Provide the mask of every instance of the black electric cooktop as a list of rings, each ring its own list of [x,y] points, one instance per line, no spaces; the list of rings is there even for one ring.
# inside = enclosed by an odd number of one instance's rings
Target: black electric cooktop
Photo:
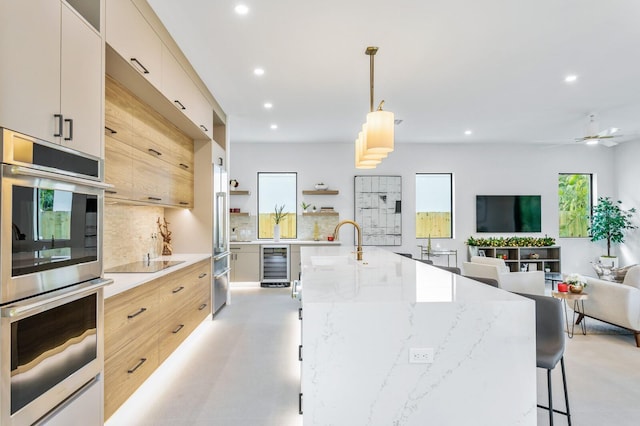
[[[106,269],[104,273],[154,273],[170,267],[185,262],[183,261],[175,261],[153,260],[148,261],[139,261],[117,266],[112,268]]]

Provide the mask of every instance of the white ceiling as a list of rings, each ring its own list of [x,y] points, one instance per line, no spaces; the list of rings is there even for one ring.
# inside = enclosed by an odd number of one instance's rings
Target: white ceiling
[[[640,0],[180,0],[148,0],[229,117],[232,142],[353,142],[369,109],[369,57],[363,53],[367,45],[380,47],[375,59],[375,105],[384,98],[385,108],[403,121],[396,129],[396,142],[443,142],[574,143],[573,138],[584,136],[589,113],[596,112],[600,129],[618,127],[625,136],[617,139],[618,143],[640,138]],[[251,8],[247,16],[238,16],[233,9],[240,2]],[[568,84],[563,81],[567,74],[578,74],[577,82]],[[260,78],[253,75],[254,67],[263,67],[266,73]],[[268,101],[274,105],[270,111],[262,106]],[[278,130],[270,130],[271,123],[278,123]],[[473,130],[472,136],[464,136],[465,129]]]

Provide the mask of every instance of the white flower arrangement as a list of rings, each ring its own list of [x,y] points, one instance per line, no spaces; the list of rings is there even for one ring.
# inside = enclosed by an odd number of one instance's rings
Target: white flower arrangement
[[[586,280],[582,275],[575,273],[571,273],[573,274],[570,274],[566,277],[565,282],[570,285],[580,285],[584,287],[588,286],[587,285]]]

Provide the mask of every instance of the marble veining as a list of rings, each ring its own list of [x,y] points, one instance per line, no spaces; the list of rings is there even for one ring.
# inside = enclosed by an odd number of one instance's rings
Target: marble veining
[[[303,335],[302,389],[304,396],[304,423],[314,425],[368,424],[413,425],[438,424],[534,425],[536,420],[535,343],[535,317],[533,301],[373,247],[365,247],[364,262],[356,262],[351,247],[302,247],[303,317]],[[409,363],[410,348],[434,348],[434,362],[426,364]],[[462,402],[464,409],[451,409]],[[500,401],[500,409],[495,408],[496,401]]]

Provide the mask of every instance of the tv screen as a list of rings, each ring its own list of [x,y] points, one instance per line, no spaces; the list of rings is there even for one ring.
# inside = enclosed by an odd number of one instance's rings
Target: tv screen
[[[476,231],[480,233],[483,232],[541,232],[541,196],[537,195],[476,195]]]

